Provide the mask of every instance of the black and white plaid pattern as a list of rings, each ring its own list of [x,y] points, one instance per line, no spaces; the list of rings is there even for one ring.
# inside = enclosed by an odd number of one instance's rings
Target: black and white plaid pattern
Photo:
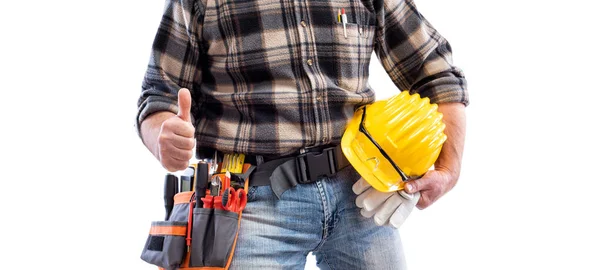
[[[452,65],[450,46],[422,16],[411,0],[242,0],[167,0],[164,14],[157,33],[138,105],[137,125],[153,112],[168,110],[177,113],[177,91],[186,86],[192,93],[192,113],[196,127],[197,148],[212,147],[228,152],[270,155],[283,155],[295,152],[301,148],[340,142],[346,124],[357,106],[373,102],[374,92],[367,83],[369,63],[373,50],[398,89],[415,91],[437,103],[446,102],[468,103],[465,78],[460,70]],[[337,22],[337,10],[345,8],[348,19],[347,34],[345,38],[342,24]]]

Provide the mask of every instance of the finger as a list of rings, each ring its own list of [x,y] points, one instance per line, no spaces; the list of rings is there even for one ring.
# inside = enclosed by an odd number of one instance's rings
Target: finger
[[[368,211],[375,209],[385,202],[388,198],[394,194],[394,192],[385,193],[378,191],[374,188],[370,188],[357,197],[356,202],[358,207],[364,208]]]
[[[406,220],[414,208],[417,201],[419,201],[420,195],[419,191],[415,193],[412,199],[404,201],[393,213],[390,218],[389,223],[394,227],[399,228]]]
[[[187,122],[191,122],[191,118],[190,114],[191,108],[191,95],[188,89],[184,88],[183,88],[179,90],[178,95],[178,105],[179,109],[178,116],[183,120]]]
[[[187,168],[189,164],[188,161],[180,161],[172,159],[168,159],[166,160],[162,160],[161,163],[162,163],[164,168],[168,170],[169,172],[173,172],[183,170]]]
[[[434,202],[433,196],[433,192],[432,190],[429,190],[421,192],[421,196],[416,205],[417,208],[422,210],[423,209],[427,208],[429,206]]]
[[[167,126],[172,126],[175,124],[171,124],[165,123],[163,127],[158,138],[158,142],[159,146],[163,148],[170,145],[183,150],[192,150],[195,144],[195,140],[193,136],[184,136],[176,133],[183,133],[181,132],[172,130],[172,128]],[[186,123],[176,117],[173,117],[182,123]],[[184,133],[189,135],[189,131],[185,131]]]
[[[162,156],[169,158],[175,159],[175,160],[188,162],[192,157],[193,155],[193,151],[191,150],[185,150],[179,149],[175,147],[172,145],[167,145],[162,149]]]
[[[195,139],[182,136],[180,136],[176,134],[169,138],[169,142],[176,148],[183,150],[193,150],[195,146]]]
[[[430,189],[432,184],[433,184],[434,178],[431,174],[432,171],[428,171],[424,176],[418,179],[409,181],[410,182],[406,183],[404,189],[407,193],[412,194],[418,191]]]
[[[192,122],[187,122],[179,120],[177,121],[173,121],[173,123],[171,123],[172,127],[172,132],[177,135],[189,138],[193,138],[195,134],[195,129],[191,123]]]
[[[367,210],[363,208],[360,212],[362,216],[367,217],[365,218],[370,218],[374,216],[377,211],[377,209],[375,210],[367,211]]]
[[[389,220],[392,215],[396,210],[397,208],[402,207],[403,202],[402,198],[398,195],[397,194],[393,196],[392,196],[387,200],[385,202],[379,209],[375,215],[374,218],[376,224],[381,225],[386,224]]]
[[[371,187],[372,186],[361,177],[352,187],[352,189],[355,194],[359,195]]]

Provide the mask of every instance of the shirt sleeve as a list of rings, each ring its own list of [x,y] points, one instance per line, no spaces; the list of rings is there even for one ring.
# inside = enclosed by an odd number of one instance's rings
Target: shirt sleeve
[[[192,94],[192,117],[197,106],[194,98],[195,86],[200,84],[202,77],[200,59],[202,55],[201,40],[201,32],[204,13],[204,8],[201,1],[187,0],[166,0],[164,12],[153,43],[149,63],[142,84],[142,91],[137,103],[138,107],[136,125],[139,136],[141,124],[145,118],[156,112],[163,111],[178,113],[177,95],[180,88],[188,88]]]
[[[466,82],[463,72],[452,64],[452,55],[450,45],[430,24],[417,10],[413,0],[375,0],[377,30],[376,37],[375,52],[382,65],[396,86],[401,90],[409,90],[413,93],[418,93],[423,97],[428,97],[432,103],[459,102],[468,105],[469,101]]]

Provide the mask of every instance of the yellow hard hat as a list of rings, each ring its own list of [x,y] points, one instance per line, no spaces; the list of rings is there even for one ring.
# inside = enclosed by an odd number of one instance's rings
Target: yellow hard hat
[[[430,104],[429,97],[422,98],[417,94],[410,95],[407,90],[387,100],[382,100],[363,106],[356,110],[343,135],[341,145],[345,156],[361,176],[376,189],[383,192],[388,192],[403,189],[405,182],[420,177],[427,172],[438,158],[441,148],[447,137],[443,132],[445,125],[442,121],[442,114],[438,112],[436,104]]]

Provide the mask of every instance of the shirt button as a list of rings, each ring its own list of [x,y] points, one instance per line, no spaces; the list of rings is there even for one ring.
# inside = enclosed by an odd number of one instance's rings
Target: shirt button
[[[305,62],[310,66],[312,66],[313,62],[313,60],[311,59],[309,59]]]
[[[305,21],[303,19],[300,23],[302,27],[306,27],[307,25]]]

